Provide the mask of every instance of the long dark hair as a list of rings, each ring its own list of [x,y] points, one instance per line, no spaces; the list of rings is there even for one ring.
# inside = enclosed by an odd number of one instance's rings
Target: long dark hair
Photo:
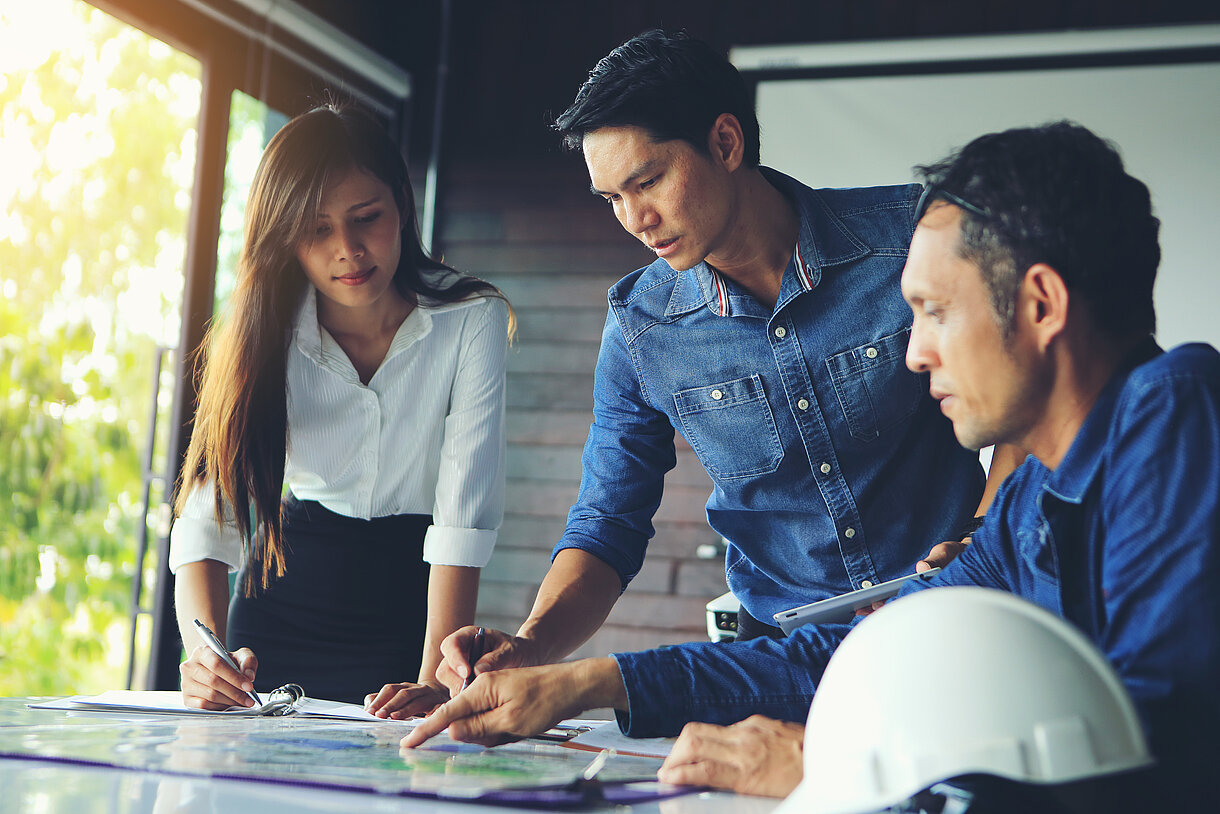
[[[236,282],[225,321],[213,325],[195,360],[195,374],[201,381],[195,424],[179,484],[175,508],[180,514],[193,487],[211,482],[217,519],[223,518],[225,503],[231,506],[247,557],[243,590],[250,596],[286,572],[281,516],[287,437],[286,366],[294,319],[308,283],[295,253],[316,217],[328,184],[355,168],[378,178],[392,190],[403,228],[401,257],[393,281],[400,294],[414,306],[422,299],[448,303],[476,296],[504,297],[492,284],[458,272],[431,257],[420,244],[414,199],[402,154],[375,117],[357,107],[327,104],[292,119],[270,140],[255,174],[247,205],[242,248]],[[426,281],[421,271],[443,272]],[[260,519],[264,533],[255,534]],[[510,314],[509,335],[515,327]]]

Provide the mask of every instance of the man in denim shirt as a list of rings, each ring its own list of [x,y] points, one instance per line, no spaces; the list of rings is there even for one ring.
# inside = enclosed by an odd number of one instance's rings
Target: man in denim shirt
[[[601,60],[556,126],[570,147],[584,152],[593,192],[605,199],[622,225],[657,254],[657,261],[613,286],[594,383],[594,419],[584,451],[581,489],[530,616],[514,637],[492,631],[477,671],[552,662],[567,655],[594,633],[643,562],[666,472],[675,465],[674,430],[686,438],[714,482],[706,513],[711,527],[728,541],[726,571],[729,587],[742,604],[739,638],[779,632],[768,623],[778,611],[908,574],[933,545],[960,538],[982,508],[983,475],[975,453],[961,449],[927,391],[927,379],[903,365],[912,318],[897,285],[909,244],[919,186],[816,190],[759,165],[759,133],[751,96],[734,66],[704,43],[654,30],[629,41]],[[440,675],[460,687],[473,632],[469,628],[452,637]]]
[[[1007,442],[1032,453],[1000,489],[973,543],[936,577],[904,587],[904,593],[941,586],[977,585],[1015,593],[1074,623],[1109,658],[1135,703],[1158,766],[1159,791],[1177,800],[1159,810],[1192,810],[1220,759],[1220,411],[1220,354],[1205,344],[1184,345],[1165,354],[1155,345],[1152,290],[1160,253],[1147,187],[1126,173],[1115,150],[1084,128],[1063,123],[982,136],[946,162],[925,169],[928,185],[901,286],[915,316],[906,364],[930,375],[931,391],[965,447]],[[416,743],[453,720],[453,736],[487,743],[531,733],[586,708],[614,706],[626,733],[637,736],[673,734],[689,720],[736,726],[689,725],[660,774],[662,780],[782,795],[800,779],[800,726],[746,716],[757,713],[790,722],[803,721],[826,662],[851,626],[807,625],[780,642],[766,639],[727,645],[703,643],[484,675],[413,736]],[[954,702],[950,686],[942,698],[928,698],[928,724],[935,727],[936,707]],[[933,628],[926,646],[937,646]]]

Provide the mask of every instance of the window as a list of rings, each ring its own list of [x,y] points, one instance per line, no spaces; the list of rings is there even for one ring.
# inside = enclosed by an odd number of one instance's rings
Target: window
[[[216,307],[231,290],[248,184],[265,142],[287,119],[330,91],[365,102],[399,132],[407,112],[409,76],[289,0],[276,0],[264,19],[249,0],[40,0],[36,3],[0,0],[0,289],[0,533],[0,695],[94,692],[125,685],[176,689],[180,649],[172,606],[172,579],[163,561],[168,535],[168,503],[185,444],[195,396],[187,363]]]
[[[270,139],[290,119],[287,115],[273,109],[261,101],[240,91],[234,91],[231,102],[227,143],[224,184],[213,309],[216,314],[221,314],[235,283],[239,253],[241,246],[245,208],[252,180],[263,151]]]
[[[0,393],[0,456],[7,461],[0,474],[0,695],[65,693],[125,686],[134,651],[147,657],[150,628],[145,619],[133,634],[130,617],[138,547],[148,525],[148,506],[161,502],[164,485],[149,473],[154,409],[166,416],[173,391],[172,366],[161,364],[163,352],[178,342],[188,212],[191,201],[201,74],[199,61],[79,0],[44,0],[38,3],[6,3],[0,14],[0,198],[4,205],[0,228]],[[148,566],[139,586],[154,574]]]

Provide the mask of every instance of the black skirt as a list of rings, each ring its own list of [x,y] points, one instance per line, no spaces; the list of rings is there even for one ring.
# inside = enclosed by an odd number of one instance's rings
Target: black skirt
[[[286,574],[253,597],[243,597],[241,573],[229,609],[227,644],[231,650],[249,646],[259,660],[255,689],[264,693],[289,682],[299,684],[310,697],[359,703],[387,683],[418,680],[426,621],[429,564],[422,560],[423,539],[432,517],[424,515],[404,515],[364,520],[341,516],[312,501],[299,501],[290,495],[285,499],[283,529],[286,546]]]

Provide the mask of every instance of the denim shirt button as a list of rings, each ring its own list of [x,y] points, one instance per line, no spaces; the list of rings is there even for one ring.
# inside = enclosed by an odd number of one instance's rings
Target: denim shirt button
[[[800,398],[797,403],[798,408],[802,411],[807,411],[810,405],[808,399]]]
[[[856,533],[855,528],[848,527],[844,532],[844,538],[850,539],[854,537]]]
[[[824,462],[820,465],[819,470],[824,474],[829,474],[832,468],[830,464],[826,462]]]
[[[873,587],[874,583],[870,580],[865,579],[861,581],[860,586],[862,588],[868,588]]]
[[[723,397],[723,392],[718,389],[711,391],[710,395],[713,400],[721,400]]]
[[[872,359],[877,357],[878,353],[877,349],[874,347],[870,347],[866,349],[865,354],[866,357]]]
[[[774,335],[778,338],[782,338],[786,336],[786,329],[782,326],[777,326],[774,331]]]

